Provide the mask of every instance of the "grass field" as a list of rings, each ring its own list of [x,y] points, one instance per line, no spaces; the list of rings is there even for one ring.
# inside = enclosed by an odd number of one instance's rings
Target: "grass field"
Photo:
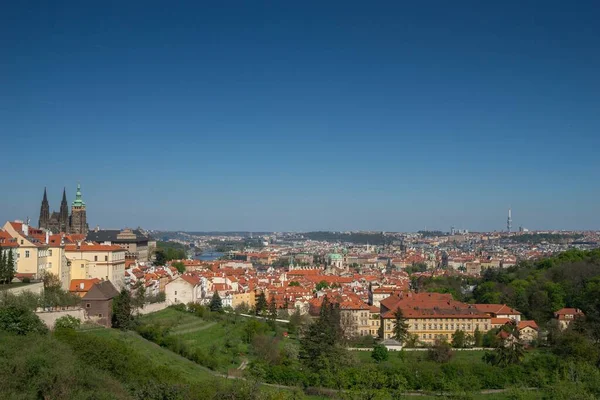
[[[194,383],[205,382],[213,378],[213,374],[207,369],[191,361],[140,337],[137,333],[129,331],[125,332],[114,329],[97,329],[85,331],[85,335],[94,335],[112,339],[127,343],[133,351],[142,353],[153,365],[166,367],[181,376],[182,380],[188,383]]]
[[[203,364],[223,373],[236,369],[245,361],[251,360],[253,356],[250,352],[250,345],[244,340],[247,317],[225,317],[221,319],[208,321],[192,314],[169,308],[157,312],[145,315],[140,318],[140,323],[150,325],[159,325],[165,327],[169,327],[168,336],[178,338],[190,353],[200,352],[210,359],[211,364]],[[261,321],[261,333],[272,336],[277,333]],[[295,341],[291,337],[285,341]]]

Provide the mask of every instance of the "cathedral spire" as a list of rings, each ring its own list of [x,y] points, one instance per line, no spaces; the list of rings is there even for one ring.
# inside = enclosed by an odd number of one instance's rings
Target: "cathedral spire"
[[[46,188],[44,188],[44,192],[43,199],[41,205],[40,212],[40,216],[38,222],[38,227],[41,228],[48,228],[50,218],[49,205],[47,197],[47,193]]]
[[[67,204],[66,192],[66,188],[64,186],[63,191],[63,195],[61,203],[63,203]]]

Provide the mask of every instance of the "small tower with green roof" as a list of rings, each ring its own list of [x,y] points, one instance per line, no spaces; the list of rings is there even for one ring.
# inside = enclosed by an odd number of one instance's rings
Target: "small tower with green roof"
[[[75,234],[82,234],[87,235],[88,231],[87,217],[86,212],[86,205],[82,198],[81,187],[79,182],[77,186],[76,198],[72,203],[70,221],[70,233]]]

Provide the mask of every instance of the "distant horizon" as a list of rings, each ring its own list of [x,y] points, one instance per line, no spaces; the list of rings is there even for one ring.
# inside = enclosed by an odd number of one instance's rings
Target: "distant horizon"
[[[37,224],[43,189],[47,187],[51,211],[58,210],[64,186],[70,205],[80,181],[90,226],[151,226],[162,228],[228,230],[258,228],[265,231],[337,231],[358,230],[401,231],[464,229],[475,231],[504,231],[508,207],[513,209],[513,231],[522,226],[532,230],[594,230],[600,228],[600,159],[597,154],[600,147],[600,2],[524,2],[511,0],[499,3],[383,3],[345,2],[343,6],[320,2],[184,3],[168,4],[52,2],[33,5],[22,2],[7,2],[0,27],[4,61],[0,66],[0,147],[5,168],[0,206],[0,219],[29,218]]]

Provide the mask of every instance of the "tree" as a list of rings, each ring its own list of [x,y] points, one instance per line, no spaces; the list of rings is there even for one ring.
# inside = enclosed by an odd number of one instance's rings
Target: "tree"
[[[3,283],[9,283],[7,269],[8,271],[6,260],[7,262],[7,257],[4,250],[0,247],[0,282]],[[12,252],[9,248],[8,252]]]
[[[172,262],[171,265],[172,266],[176,268],[180,274],[182,274],[186,272],[186,268],[183,262],[179,261],[175,262]]]
[[[323,280],[316,285],[316,290],[319,291],[324,289],[329,288],[327,281]]]
[[[155,253],[155,258],[154,265],[157,266],[163,266],[166,264],[167,260],[167,258],[164,250],[162,249],[157,249]]]
[[[112,316],[111,320],[113,328],[117,328],[123,330],[127,330],[133,328],[134,322],[132,301],[131,294],[126,289],[122,289],[118,296],[112,299]]]
[[[379,363],[388,359],[389,355],[388,350],[384,345],[378,344],[373,347],[373,352],[372,350],[371,357],[378,363]]]
[[[268,315],[272,328],[274,328],[277,317],[277,310],[275,298],[276,297],[272,296],[271,297],[268,308],[269,310],[269,315]]]
[[[60,278],[56,275],[48,271],[45,271],[42,276],[42,280],[44,285],[44,290],[56,290],[61,289],[61,285],[62,285]]]
[[[215,290],[215,291],[211,299],[211,301],[209,307],[212,312],[222,312],[223,308],[222,303],[222,301],[218,293],[219,292]]]
[[[466,335],[464,331],[458,329],[453,333],[452,338],[452,347],[457,348],[462,348],[466,347]]]
[[[300,358],[305,365],[312,371],[318,373],[325,371],[331,372],[332,370],[336,370],[339,365],[344,363],[347,358],[347,350],[342,346],[343,338],[343,333],[340,323],[340,319],[339,304],[333,304],[329,302],[327,296],[324,296],[321,306],[319,316],[307,329],[300,338]]]
[[[7,283],[11,283],[14,278],[15,270],[15,265],[13,251],[9,249],[8,253],[8,257],[6,263],[6,274],[5,276],[7,280]]]
[[[394,313],[394,322],[393,333],[394,339],[403,344],[407,338],[408,332],[408,325],[403,315],[402,310],[398,307]]]
[[[256,303],[256,307],[255,311],[256,315],[262,315],[267,308],[267,304],[266,297],[264,293],[265,292],[261,292]]]
[[[132,305],[136,308],[143,308],[146,302],[146,291],[144,283],[140,281],[137,281],[141,283],[140,284],[135,291],[135,294],[132,299]]]
[[[453,354],[451,347],[449,343],[443,340],[436,339],[434,344],[428,351],[427,356],[429,360],[434,361],[439,363],[443,363],[447,362],[452,358]]]
[[[0,308],[0,330],[19,335],[25,335],[30,333],[45,334],[48,330],[46,326],[34,312],[20,305],[11,305],[9,306]]]
[[[300,283],[296,281],[290,281],[288,284],[288,286],[293,287],[299,287],[300,285]]]
[[[494,352],[488,352],[484,355],[483,360],[488,363],[496,366],[505,367],[514,364],[520,363],[524,356],[524,346],[517,340],[513,337],[510,336],[501,342]]]
[[[474,341],[474,346],[477,347],[482,347],[483,345],[483,334],[479,329],[479,327],[477,327],[474,333],[474,337],[473,335]]]

